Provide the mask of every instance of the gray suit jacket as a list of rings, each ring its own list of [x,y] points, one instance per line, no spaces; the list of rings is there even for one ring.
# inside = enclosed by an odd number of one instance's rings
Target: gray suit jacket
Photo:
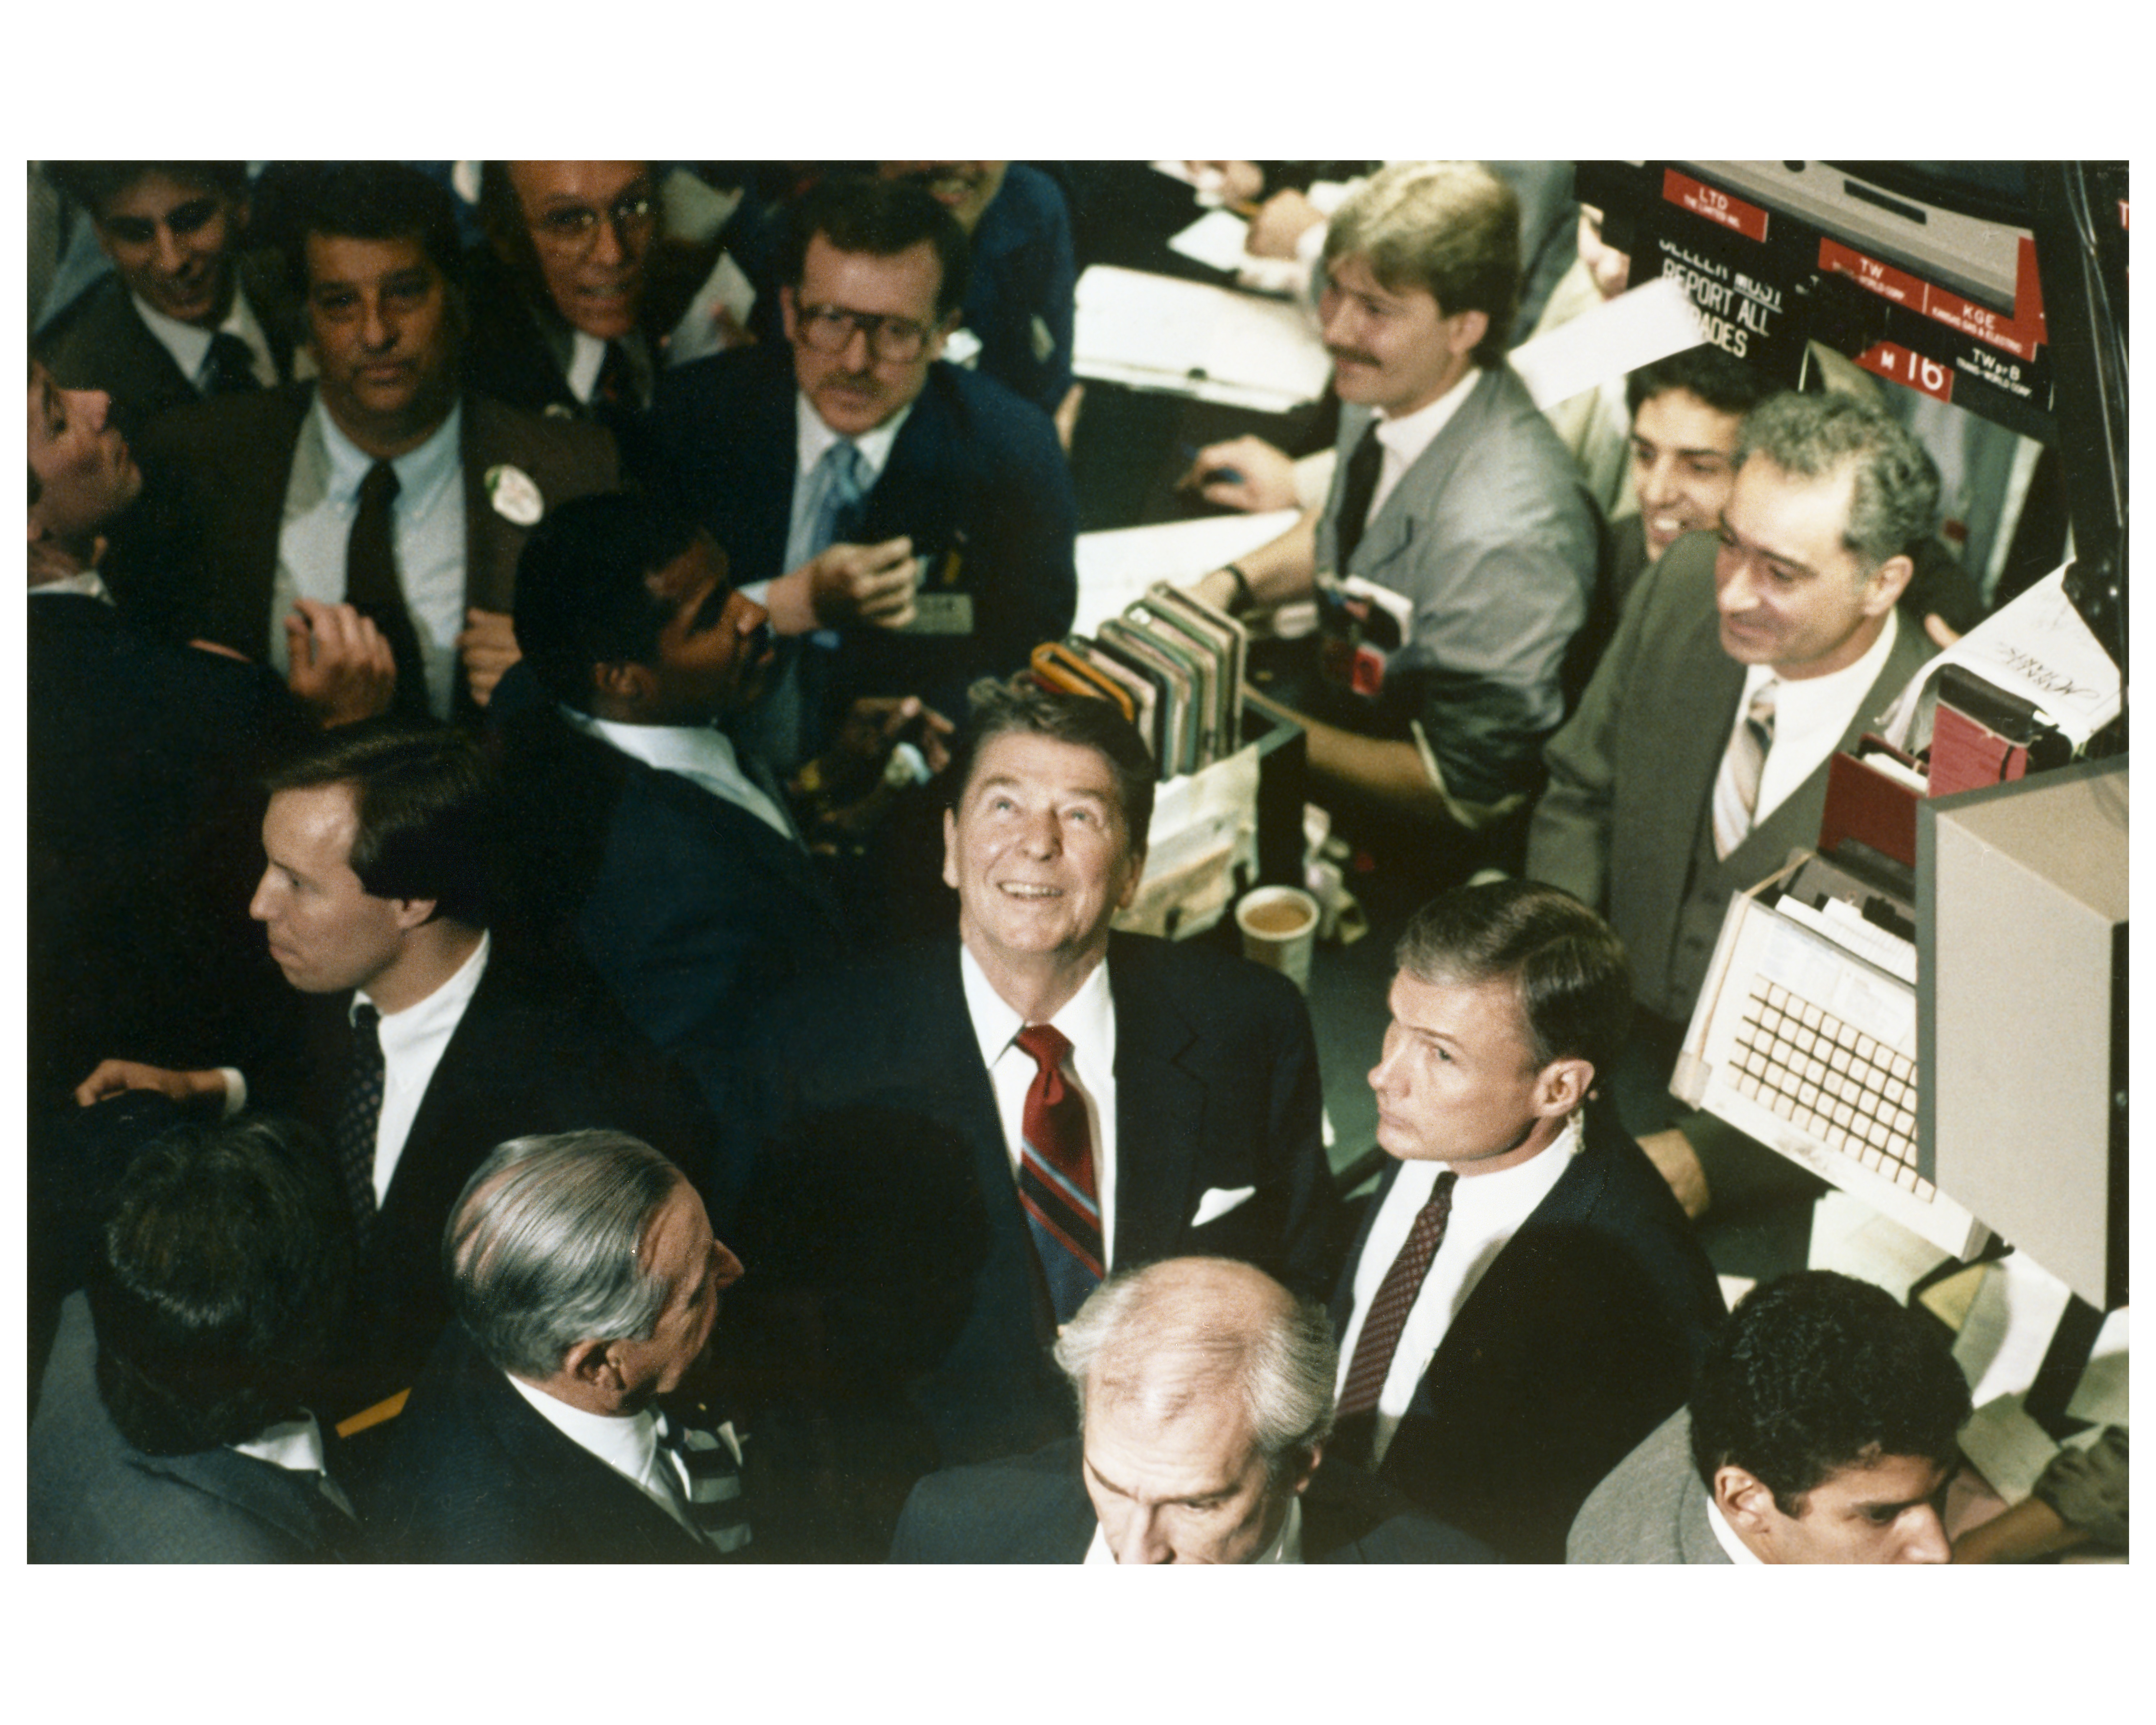
[[[1694,889],[1689,866],[1744,682],[1745,669],[1721,649],[1713,588],[1714,536],[1687,535],[1639,578],[1614,639],[1574,714],[1547,747],[1549,783],[1530,826],[1526,872],[1603,910],[1628,950],[1640,1002],[1668,1019],[1689,1015],[1711,949],[1672,968],[1683,910]],[[1828,766],[1825,762],[1758,824],[1727,860],[1728,875],[1753,882],[1775,871],[1791,848],[1815,845],[1824,809]],[[1929,655],[1927,639],[1904,618],[1887,663],[1837,747],[1851,747]]]
[[[1590,1494],[1573,1523],[1566,1545],[1568,1563],[1731,1563],[1708,1522],[1708,1499],[1691,1457],[1688,1409],[1680,1409],[1638,1445]]]
[[[40,1562],[175,1563],[301,1562],[333,1560],[357,1546],[357,1528],[322,1496],[313,1479],[224,1448],[180,1455],[148,1455],[129,1445],[105,1410],[95,1383],[95,1341],[85,1296],[77,1291],[66,1301],[30,1432],[28,1534],[30,1558]]]
[[[1450,421],[1410,466],[1372,519],[1344,570],[1407,597],[1414,607],[1406,639],[1386,666],[1386,692],[1363,732],[1405,737],[1408,719],[1419,719],[1455,796],[1487,803],[1533,784],[1541,742],[1564,716],[1562,671],[1567,648],[1585,619],[1600,559],[1600,526],[1567,452],[1509,368],[1481,374]],[[1369,409],[1351,405],[1342,409],[1333,484],[1317,531],[1315,568],[1321,572],[1337,567],[1337,522],[1351,455],[1373,416]]]

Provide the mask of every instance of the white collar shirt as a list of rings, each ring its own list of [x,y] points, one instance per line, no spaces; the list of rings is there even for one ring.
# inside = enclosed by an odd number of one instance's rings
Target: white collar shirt
[[[1065,1076],[1086,1104],[1091,1127],[1096,1194],[1100,1205],[1104,1259],[1113,1270],[1116,1153],[1116,1019],[1106,957],[1049,1023],[1069,1040],[1073,1050],[1065,1064]],[[1019,1162],[1025,1095],[1040,1068],[1032,1057],[1014,1040],[1026,1021],[998,994],[979,963],[962,942],[960,963],[966,1004],[993,1092],[1014,1181]]]
[[[715,727],[626,724],[597,718],[564,705],[558,709],[564,720],[576,728],[656,770],[675,773],[756,817],[790,843],[798,843],[798,836],[785,812],[742,768],[733,740]]]
[[[1763,1560],[1746,1545],[1730,1524],[1711,1496],[1706,1504],[1707,1523],[1718,1543],[1733,1564],[1760,1566]]]
[[[157,311],[139,295],[130,295],[145,326],[171,355],[176,364],[198,391],[206,393],[211,378],[210,353],[214,334],[231,334],[239,338],[249,350],[250,368],[259,384],[273,388],[278,380],[268,341],[242,287],[235,281],[230,310],[215,331],[175,320]]]
[[[109,607],[116,607],[116,603],[95,568],[87,568],[72,575],[56,578],[28,588],[29,595],[33,598],[42,595],[69,595],[97,599]]]
[[[457,667],[456,639],[465,626],[466,526],[459,402],[425,442],[392,461],[400,486],[393,506],[393,538],[399,584],[421,648],[430,708],[436,717],[449,717]],[[347,552],[362,483],[376,461],[337,428],[316,394],[300,429],[285,495],[269,632],[271,661],[281,675],[290,670],[282,623],[299,596],[332,603],[346,599]]]
[[[824,423],[806,395],[796,391],[797,468],[793,495],[786,562],[788,572],[803,564],[814,553],[807,548],[812,527],[820,512],[825,485],[820,465],[825,453],[843,438]],[[872,490],[887,464],[896,438],[913,408],[910,402],[882,424],[850,439],[862,457],[868,470],[867,490]],[[767,582],[746,585],[740,590],[761,604]]]
[[[1820,677],[1792,680],[1779,676],[1770,665],[1749,665],[1729,732],[1732,739],[1758,690],[1771,680],[1775,683],[1774,738],[1762,768],[1753,815],[1754,825],[1763,820],[1803,784],[1834,750],[1892,652],[1900,625],[1895,609],[1889,609],[1885,626],[1866,654],[1850,666]]]
[[[315,1476],[319,1490],[347,1515],[354,1515],[353,1507],[342,1490],[327,1471],[325,1447],[319,1425],[312,1413],[303,1413],[300,1418],[269,1426],[249,1440],[229,1444],[225,1447],[289,1471]]]
[[[1255,1564],[1301,1564],[1303,1561],[1301,1540],[1301,1495],[1291,1497],[1282,1524],[1275,1539],[1263,1553],[1250,1561]],[[1087,1564],[1101,1563],[1112,1564],[1116,1561],[1106,1540],[1105,1532],[1097,1522],[1084,1560]]]
[[[700,1538],[680,1496],[665,1484],[659,1469],[668,1468],[685,1491],[688,1484],[677,1463],[658,1443],[658,1415],[649,1408],[626,1415],[603,1415],[572,1406],[511,1373],[504,1373],[508,1383],[542,1418],[575,1444],[619,1475],[665,1510],[680,1526]]]
[[[1582,1142],[1576,1114],[1544,1151],[1516,1167],[1456,1180],[1445,1234],[1406,1319],[1377,1404],[1373,1460],[1380,1461],[1450,1324],[1472,1293],[1491,1262],[1560,1179]],[[1405,1160],[1378,1212],[1354,1271],[1352,1315],[1342,1337],[1336,1389],[1343,1391],[1367,1314],[1445,1164],[1433,1161]]]
[[[377,1205],[384,1202],[412,1126],[434,1074],[484,974],[490,951],[490,936],[483,932],[476,947],[459,969],[425,999],[396,1013],[382,1014],[377,1025],[384,1065],[384,1093],[377,1122],[373,1181]],[[362,999],[371,999],[362,988],[354,994],[354,1008]]]
[[[1434,401],[1399,418],[1389,418],[1380,410],[1375,423],[1382,454],[1379,473],[1365,526],[1375,516],[1410,466],[1421,456],[1470,395],[1481,373],[1479,368],[1471,367],[1450,390]]]

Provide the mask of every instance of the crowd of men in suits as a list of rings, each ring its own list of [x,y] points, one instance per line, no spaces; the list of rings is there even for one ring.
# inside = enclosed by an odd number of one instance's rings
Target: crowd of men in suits
[[[1618,600],[1602,514],[1504,359],[1522,287],[1519,199],[1479,164],[1404,165],[1375,175],[1318,235],[1319,316],[1342,410],[1331,486],[1286,536],[1194,588],[1237,611],[1317,599],[1321,702],[1304,721],[1313,783],[1427,899],[1401,939],[1373,1087],[1387,1173],[1358,1214],[1334,1191],[1309,1014],[1291,983],[1219,947],[1114,932],[1144,873],[1155,765],[1118,711],[1015,675],[1074,613],[1070,232],[1052,177],[1019,164],[922,163],[765,175],[723,227],[679,220],[680,187],[646,163],[485,163],[470,202],[409,164],[56,163],[112,265],[38,334],[29,368],[34,1556],[60,1559],[1447,1561],[1931,1558],[1966,1389],[1925,1321],[1802,1278],[1728,1314],[1689,1219],[1723,1168],[1667,1107],[1668,1059],[1727,897],[1818,818],[1828,754],[1897,691],[1923,636],[1904,596],[1936,522],[1937,472],[1897,421],[1858,403],[1761,393],[1711,352],[1681,357],[1635,384],[1642,525]],[[1889,1348],[1793,1450],[1780,1410]]]

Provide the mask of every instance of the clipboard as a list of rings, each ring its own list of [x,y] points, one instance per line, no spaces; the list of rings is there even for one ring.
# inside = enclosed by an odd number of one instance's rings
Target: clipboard
[[[1141,601],[1127,607],[1124,621],[1190,673],[1193,690],[1193,724],[1195,735],[1195,754],[1188,770],[1195,771],[1212,763],[1219,753],[1219,706],[1220,672],[1210,643],[1183,628],[1173,617],[1168,617]]]
[[[1127,721],[1134,721],[1134,703],[1121,685],[1112,682],[1089,665],[1068,644],[1051,641],[1038,644],[1029,657],[1034,675],[1049,686],[1111,701]]]
[[[1195,772],[1199,746],[1195,673],[1177,656],[1125,619],[1110,619],[1102,624],[1096,637],[1104,646],[1112,646],[1154,673],[1161,683],[1163,714],[1163,748],[1157,760],[1165,778]]]
[[[1087,637],[1073,635],[1065,644],[1097,673],[1123,690],[1132,704],[1132,721],[1157,761],[1159,757],[1159,721],[1158,693],[1153,683],[1111,655]]]

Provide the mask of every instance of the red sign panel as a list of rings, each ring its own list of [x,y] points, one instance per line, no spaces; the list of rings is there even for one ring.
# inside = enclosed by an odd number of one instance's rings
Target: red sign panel
[[[1820,270],[1841,275],[1881,297],[1915,310],[1953,329],[2025,360],[2033,358],[2045,333],[2032,241],[2021,239],[2017,266],[2016,305],[2010,317],[1877,260],[1830,239],[1821,238],[1819,257]]]
[[[1825,271],[1841,274],[1879,296],[1921,311],[1925,305],[1926,285],[1918,279],[1832,239],[1822,238],[1820,250],[1820,267]]]
[[[1763,243],[1768,233],[1768,212],[1673,170],[1665,170],[1663,193],[1665,199],[1700,217]]]
[[[1855,362],[1861,367],[1897,382],[1905,384],[1944,403],[1952,401],[1953,375],[1951,367],[1892,342],[1881,341],[1855,357]]]

